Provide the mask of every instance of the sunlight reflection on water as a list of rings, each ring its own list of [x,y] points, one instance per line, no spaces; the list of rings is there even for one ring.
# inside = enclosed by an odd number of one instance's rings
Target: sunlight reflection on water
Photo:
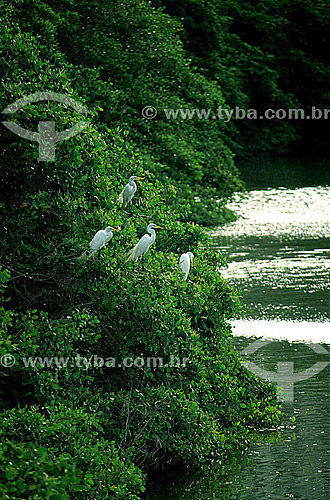
[[[263,190],[254,190],[244,195],[236,195],[233,201],[227,207],[234,210],[239,217],[237,221],[229,225],[214,230],[213,235],[234,238],[242,236],[247,237],[269,237],[277,239],[308,238],[330,238],[330,187],[317,186],[293,189],[279,188],[271,188]]]
[[[238,220],[224,227],[218,228],[213,231],[215,246],[220,249],[228,261],[228,268],[221,271],[222,275],[239,290],[242,296],[242,302],[247,304],[247,318],[258,319],[309,321],[330,321],[330,187],[306,187],[297,189],[275,188],[252,191],[242,197],[236,196],[235,200],[229,205],[239,216]]]

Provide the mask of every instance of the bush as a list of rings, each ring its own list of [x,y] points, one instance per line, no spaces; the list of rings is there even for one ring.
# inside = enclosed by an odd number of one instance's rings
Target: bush
[[[121,498],[127,500],[137,499],[140,492],[144,490],[143,477],[138,468],[132,465],[128,457],[121,457],[113,442],[108,442],[101,437],[100,426],[97,416],[82,410],[66,410],[60,407],[54,412],[44,409],[42,414],[33,408],[29,410],[25,409],[13,410],[3,413],[0,418],[0,435],[6,437],[1,446],[0,457],[1,468],[0,479],[0,492],[4,498],[16,499],[27,498],[33,500],[49,498],[68,499],[73,497],[79,499],[98,498]]]
[[[190,205],[189,220],[206,224],[220,223],[225,220],[222,204],[211,203],[214,194],[222,202],[243,186],[233,162],[233,156],[226,144],[226,132],[223,122],[197,119],[166,119],[165,109],[193,108],[216,109],[224,104],[220,87],[207,79],[190,66],[179,37],[181,26],[161,11],[153,8],[149,2],[130,0],[85,1],[77,0],[46,1],[36,0],[31,1],[19,0],[11,10],[10,17],[19,23],[21,30],[26,31],[41,39],[40,56],[49,60],[49,46],[52,56],[46,72],[55,66],[63,69],[71,80],[70,85],[84,97],[89,108],[99,112],[98,124],[101,129],[119,127],[130,132],[126,140],[131,144],[146,168],[165,183],[169,177],[172,184],[183,186],[183,194]],[[159,112],[155,120],[149,120],[142,117],[143,107],[153,105]],[[197,195],[200,199],[199,204],[194,203]],[[201,205],[206,209],[201,212]]]
[[[238,0],[196,0],[192,2],[184,0],[154,0],[152,4],[166,6],[166,12],[182,23],[183,27],[179,33],[187,52],[198,69],[221,86],[222,93],[229,108],[256,109],[262,115],[266,109],[304,109],[311,116],[311,108],[327,109],[330,97],[328,84],[330,73],[328,45],[330,41],[328,28],[330,17],[329,5],[322,0],[265,0],[259,5],[253,0],[242,1]],[[329,122],[326,118],[315,120],[288,119],[260,120],[236,119],[227,124],[227,145],[242,159],[268,153],[273,155],[286,153],[328,155],[329,147]]]
[[[274,386],[263,383],[241,366],[240,359],[231,344],[228,319],[240,312],[239,300],[219,272],[224,265],[222,256],[210,250],[209,237],[194,222],[181,222],[189,216],[189,208],[168,178],[157,179],[146,155],[137,153],[126,132],[102,122],[96,106],[92,111],[93,123],[82,133],[57,145],[55,162],[37,162],[37,145],[5,131],[1,138],[2,181],[5,189],[1,203],[2,251],[1,291],[3,295],[1,352],[12,355],[17,360],[13,367],[4,368],[0,387],[2,410],[0,428],[3,437],[2,460],[4,473],[2,490],[9,498],[117,498],[134,499],[143,491],[144,476],[150,469],[172,463],[196,462],[221,454],[247,441],[249,429],[279,422]],[[7,6],[0,24],[3,46],[2,58],[13,62],[6,70],[0,92],[0,109],[22,96],[45,88],[67,94],[80,101],[77,81],[70,78],[75,72],[60,49],[57,26],[63,25],[66,13],[56,14],[44,3],[36,2],[31,5],[31,26],[27,26],[22,1]],[[25,106],[15,118],[28,129],[33,129],[41,115],[44,121],[55,113],[58,130],[70,127],[80,116],[63,105],[38,103]],[[94,355],[119,361],[127,357],[163,357],[167,364],[170,355],[191,360],[186,367],[138,367],[78,366],[77,356],[94,360]],[[125,263],[127,252],[137,241],[152,220],[163,227],[143,263]],[[93,259],[79,260],[96,231],[109,225],[122,229]],[[144,176],[131,207],[124,211],[117,201],[118,195],[132,173]],[[186,283],[178,267],[179,254],[186,250],[194,251],[196,263]],[[87,68],[80,75],[92,89],[90,77],[102,71]],[[77,29],[87,6],[82,3],[82,11],[71,19],[72,30]],[[23,470],[20,478],[12,474],[12,463]],[[45,36],[36,34],[34,23],[40,23]],[[142,3],[143,8],[152,16],[151,5]],[[224,158],[229,180],[230,160]],[[45,366],[42,360],[46,355],[52,366]],[[190,175],[197,178],[197,167]],[[155,19],[165,20],[158,12]],[[235,178],[228,190],[234,190]],[[25,32],[18,24],[19,17]]]

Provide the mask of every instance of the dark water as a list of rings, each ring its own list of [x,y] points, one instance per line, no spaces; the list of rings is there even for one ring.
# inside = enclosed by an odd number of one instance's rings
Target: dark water
[[[281,388],[279,395],[283,402],[283,409],[288,415],[295,417],[295,423],[278,434],[259,438],[246,455],[233,457],[227,462],[206,465],[199,470],[168,479],[153,485],[147,500],[214,499],[271,499],[330,500],[330,256],[330,164],[326,162],[297,161],[289,163],[283,160],[279,162],[260,162],[242,166],[242,174],[249,187],[249,193],[232,201],[231,206],[239,215],[238,221],[214,231],[214,243],[226,256],[229,268],[222,274],[238,289],[246,308],[245,320],[232,321],[236,347],[244,353],[247,349],[251,369],[261,376],[273,379]]]

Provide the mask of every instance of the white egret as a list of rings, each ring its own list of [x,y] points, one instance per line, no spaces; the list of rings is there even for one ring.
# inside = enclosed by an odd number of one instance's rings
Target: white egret
[[[156,233],[154,229],[157,228],[162,229],[162,227],[157,225],[153,223],[150,223],[147,228],[147,232],[151,234],[143,235],[137,244],[128,254],[126,262],[131,260],[135,262],[148,251],[150,247],[154,242],[156,238]]]
[[[135,180],[143,180],[143,177],[131,176],[128,183],[126,185],[120,194],[118,200],[119,203],[122,204],[124,208],[125,208],[132,199],[137,189],[137,184],[136,186]]]
[[[186,252],[188,253],[183,253],[180,257],[179,261],[179,265],[181,269],[184,274],[184,278],[186,281],[193,261],[194,256],[192,252]]]
[[[109,242],[112,239],[113,235],[113,231],[119,231],[119,229],[114,228],[110,226],[109,226],[104,229],[97,231],[92,239],[89,244],[90,250],[86,250],[81,256],[80,259],[84,260],[90,257],[105,246],[105,244]]]

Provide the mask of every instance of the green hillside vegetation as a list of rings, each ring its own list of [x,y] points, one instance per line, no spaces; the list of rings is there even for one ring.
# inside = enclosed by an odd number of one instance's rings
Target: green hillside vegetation
[[[41,56],[49,61],[49,69],[66,61],[66,73],[73,87],[84,99],[89,109],[98,111],[97,121],[100,130],[119,127],[130,134],[126,140],[131,144],[146,168],[164,182],[169,177],[176,186],[180,195],[190,206],[190,214],[184,214],[183,219],[209,225],[232,219],[233,215],[224,207],[226,199],[235,191],[243,188],[233,161],[233,155],[226,144],[226,124],[197,119],[166,119],[163,109],[194,108],[216,109],[225,104],[220,87],[193,69],[187,58],[179,36],[181,28],[179,24],[147,2],[132,0],[100,2],[96,0],[25,1],[19,0],[12,9],[11,16],[20,26],[20,30],[34,35],[41,45]],[[158,114],[156,120],[143,119],[142,109],[149,105],[156,107]]]
[[[139,110],[152,96],[154,104],[223,103],[218,86],[191,68],[177,34],[178,24],[146,2],[24,2],[20,0],[3,4],[0,25],[2,45],[0,103],[1,110],[22,96],[38,91],[50,90],[68,95],[85,104],[91,111],[91,125],[77,136],[56,145],[56,162],[38,162],[38,145],[2,128],[0,153],[3,193],[1,203],[1,319],[0,356],[13,355],[17,361],[13,367],[0,369],[0,498],[15,500],[120,498],[130,500],[141,497],[149,471],[172,464],[189,464],[220,456],[248,443],[251,430],[278,425],[279,416],[274,385],[264,383],[243,367],[231,341],[229,319],[241,313],[237,295],[222,277],[223,257],[210,249],[210,238],[193,220],[207,218],[207,200],[213,198],[213,217],[222,215],[225,199],[241,186],[222,130],[208,122],[142,121]],[[38,120],[56,119],[56,130],[65,130],[82,117],[64,104],[45,102],[26,106],[12,118],[29,130],[37,130]],[[116,359],[162,357],[167,364],[171,356],[190,359],[187,366],[116,368],[104,366],[85,369],[72,362],[78,356]],[[152,221],[163,227],[143,264],[125,263],[126,256]],[[97,230],[110,226],[122,228],[98,255],[85,261],[78,259]],[[132,174],[143,177],[131,207],[126,212],[117,202],[118,195]],[[189,250],[195,254],[195,264],[186,283],[177,267],[179,255]],[[25,367],[23,357],[69,358],[68,366],[42,367],[40,363]],[[204,204],[191,201],[205,192]],[[214,193],[224,201],[216,205]]]
[[[308,115],[313,106],[319,109],[330,108],[330,56],[329,52],[330,38],[330,4],[323,0],[269,0],[263,1],[247,0],[243,2],[239,0],[154,0],[154,4],[165,6],[167,12],[183,25],[180,35],[193,64],[207,77],[219,85],[229,108],[256,109],[262,113],[267,109],[304,109]],[[329,156],[330,119],[306,120],[285,120],[233,120],[229,125],[229,146],[241,159],[267,153],[282,154],[286,152]]]

